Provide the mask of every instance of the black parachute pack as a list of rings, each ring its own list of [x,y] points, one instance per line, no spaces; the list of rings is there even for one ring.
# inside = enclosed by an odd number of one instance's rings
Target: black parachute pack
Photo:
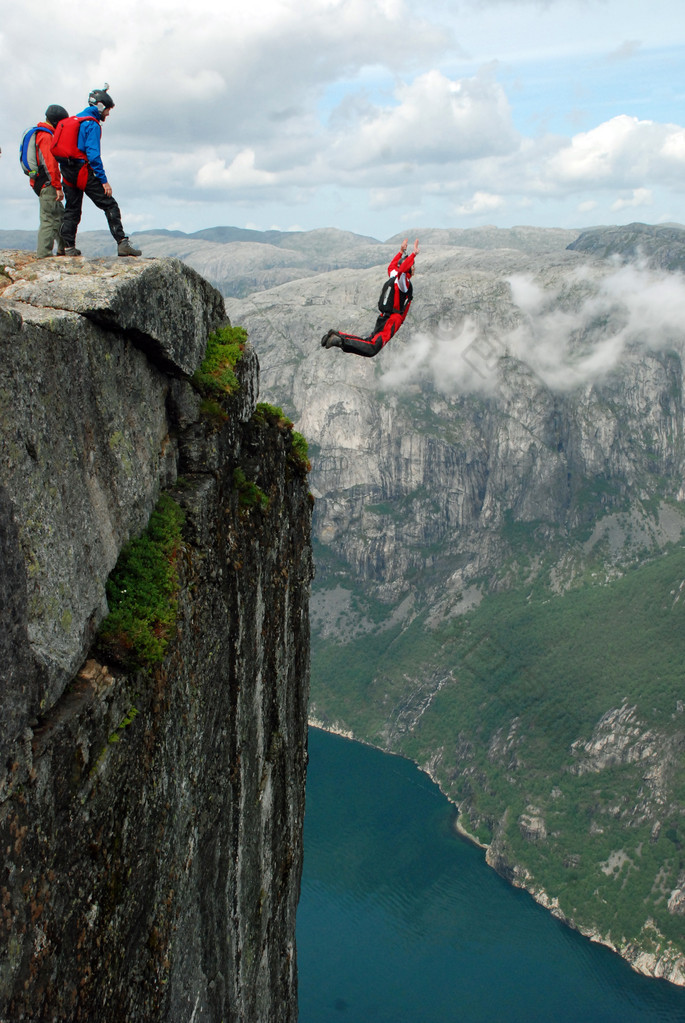
[[[395,311],[395,288],[397,279],[396,276],[390,276],[383,286],[378,302],[378,309],[383,314],[390,314]]]

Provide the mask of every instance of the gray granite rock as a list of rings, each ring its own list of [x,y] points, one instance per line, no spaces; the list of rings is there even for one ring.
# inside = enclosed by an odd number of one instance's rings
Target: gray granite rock
[[[123,270],[109,279],[101,266],[77,268],[58,295],[50,293],[49,260],[38,267],[3,253],[8,271],[0,276],[0,343],[5,371],[0,393],[0,645],[3,696],[0,730],[0,842],[4,851],[0,924],[0,1019],[102,1020],[296,1023],[295,915],[301,877],[309,672],[310,499],[304,466],[295,458],[289,428],[253,418],[258,384],[257,357],[248,345],[237,367],[239,390],[223,400],[225,421],[207,418],[186,376],[203,354],[206,331],[225,315],[220,297],[177,263]],[[95,658],[89,644],[106,610],[104,583],[126,539],[141,532],[163,488],[185,510],[177,630],[162,665],[130,674]],[[245,508],[233,481],[236,468],[246,470],[269,502]],[[162,364],[172,353],[178,360],[168,374]],[[187,335],[176,345],[176,327]]]
[[[4,289],[3,302],[8,308],[15,308],[29,321],[33,314],[22,308],[27,305],[35,308],[42,317],[51,315],[48,311],[76,313],[94,323],[124,334],[144,351],[151,360],[172,373],[192,374],[203,357],[208,333],[225,320],[222,298],[212,286],[194,270],[178,260],[124,259],[116,257],[96,260],[55,258],[33,262],[19,270],[8,268],[14,283]]]

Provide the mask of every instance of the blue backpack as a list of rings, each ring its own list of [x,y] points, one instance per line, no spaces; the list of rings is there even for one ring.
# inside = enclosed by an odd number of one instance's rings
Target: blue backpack
[[[20,146],[20,164],[25,174],[31,178],[35,177],[39,168],[36,147],[36,132],[46,132],[52,136],[53,131],[45,127],[34,126],[28,129],[24,132]]]

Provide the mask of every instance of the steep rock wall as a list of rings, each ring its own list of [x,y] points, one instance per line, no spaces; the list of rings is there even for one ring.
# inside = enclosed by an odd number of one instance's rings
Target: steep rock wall
[[[208,332],[226,319],[222,299],[203,279],[175,260],[26,265],[4,252],[5,280],[13,280],[0,297],[0,336],[6,373],[0,399],[1,459],[0,540],[4,562],[0,629],[3,672],[2,763],[0,829],[4,859],[1,887],[0,1019],[275,1021],[296,1020],[295,912],[301,874],[308,681],[308,594],[311,575],[309,491],[288,430],[254,418],[259,367],[249,345],[237,367],[240,389],[224,403],[228,417],[222,426],[202,415],[199,397],[186,378],[201,361]],[[87,655],[106,610],[105,583],[124,542],[141,532],[162,488],[186,511],[177,634],[159,668],[128,674]],[[269,505],[243,506],[232,475],[238,467],[265,492]]]
[[[680,500],[684,491],[682,342],[678,330],[670,346],[628,345],[612,371],[575,386],[549,386],[520,355],[510,354],[498,337],[510,337],[522,317],[508,282],[519,276],[535,281],[563,315],[572,320],[587,288],[600,288],[615,268],[582,253],[566,251],[532,256],[513,251],[435,250],[421,254],[411,315],[400,333],[376,360],[357,359],[320,348],[317,342],[326,326],[337,324],[366,335],[374,319],[380,270],[338,272],[252,296],[249,300],[228,300],[228,308],[247,328],[260,353],[263,394],[287,408],[316,450],[312,482],[318,497],[313,530],[322,547],[320,580],[328,554],[390,602],[402,598],[417,583],[443,591],[444,578],[434,581],[437,562],[460,568],[454,592],[500,565],[504,553],[496,535],[505,520],[571,530],[639,492],[650,493],[658,480],[663,492]],[[613,309],[588,327],[589,336],[568,357],[568,367],[593,348],[593,330],[601,341],[621,330],[623,317]],[[480,326],[471,349],[460,349],[459,333],[465,320]],[[428,351],[441,351],[441,374],[428,372]],[[601,481],[610,479],[612,486],[601,492]],[[534,351],[535,336],[526,343]]]

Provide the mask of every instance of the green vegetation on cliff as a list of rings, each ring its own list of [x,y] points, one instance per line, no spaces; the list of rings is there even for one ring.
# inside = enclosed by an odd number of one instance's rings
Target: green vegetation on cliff
[[[205,356],[200,366],[193,376],[193,382],[197,389],[208,398],[233,393],[239,386],[235,371],[235,367],[242,355],[247,338],[247,332],[241,327],[225,326],[211,333],[208,338]]]
[[[111,658],[129,670],[154,665],[162,660],[175,625],[177,608],[178,576],[177,560],[181,547],[184,512],[168,495],[162,494],[150,518],[146,531],[123,548],[116,565],[107,583],[108,615],[100,627],[97,645],[104,656]]]
[[[242,469],[238,467],[234,470],[233,477],[234,488],[238,491],[240,509],[246,510],[255,507],[259,508],[263,511],[268,510],[269,501],[269,497],[255,482],[248,479]]]
[[[310,472],[311,466],[308,455],[308,444],[306,438],[300,433],[293,429],[294,424],[290,418],[286,416],[280,407],[263,402],[257,404],[253,419],[256,423],[263,424],[269,422],[275,425],[283,432],[290,434],[291,440],[291,450],[292,458],[296,465],[306,472]]]

